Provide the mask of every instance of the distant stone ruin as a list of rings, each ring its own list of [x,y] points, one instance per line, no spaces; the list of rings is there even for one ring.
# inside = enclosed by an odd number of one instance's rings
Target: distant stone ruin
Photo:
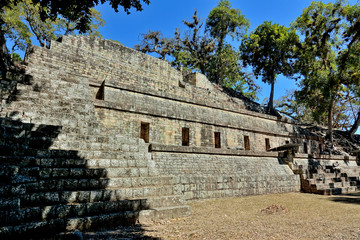
[[[357,191],[360,173],[355,156],[332,156],[320,154],[324,145],[324,139],[308,132],[290,120],[266,114],[256,104],[242,98],[233,97],[198,73],[192,73],[185,76],[166,62],[106,40],[79,36],[64,36],[60,41],[52,42],[50,49],[32,46],[27,50],[25,74],[11,76],[1,82],[0,139],[0,209],[0,239],[50,237],[77,230],[83,231],[100,228],[140,223],[145,221],[183,216],[191,213],[186,201],[191,200],[242,196],[247,195],[304,191],[329,194]]]

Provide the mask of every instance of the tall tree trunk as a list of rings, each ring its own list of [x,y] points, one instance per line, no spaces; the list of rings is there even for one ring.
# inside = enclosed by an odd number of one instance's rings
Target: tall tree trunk
[[[275,82],[274,79],[271,83],[271,89],[270,96],[268,104],[269,112],[273,112],[274,109],[273,104],[274,90],[274,86]]]
[[[349,136],[350,136],[353,141],[354,139],[354,137],[355,133],[359,127],[360,125],[360,110],[359,110],[355,121],[352,127],[349,131]]]
[[[8,54],[8,50],[6,46],[5,32],[2,29],[2,25],[5,23],[3,23],[0,18],[0,68],[3,80],[4,79],[6,78],[6,73],[10,65],[10,60]]]
[[[334,148],[333,139],[333,123],[332,119],[333,115],[333,108],[334,98],[332,95],[330,102],[328,113],[328,126],[330,145],[330,156]]]

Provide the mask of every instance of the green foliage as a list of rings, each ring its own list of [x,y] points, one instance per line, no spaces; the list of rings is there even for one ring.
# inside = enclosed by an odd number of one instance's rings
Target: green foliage
[[[312,115],[313,111],[305,106],[305,105],[297,101],[294,94],[294,91],[288,91],[286,95],[277,100],[274,100],[274,105],[277,110],[282,114],[288,117],[297,122],[306,123],[314,123]],[[320,124],[323,122],[316,122]]]
[[[119,7],[123,7],[123,10],[128,14],[130,13],[130,9],[134,8],[138,11],[142,11],[142,4],[149,4],[150,0],[129,0],[125,1],[111,0],[91,0],[87,1],[71,0],[33,0],[32,5],[40,4],[40,20],[43,22],[50,20],[54,21],[58,18],[62,18],[69,22],[74,22],[75,24],[74,28],[81,33],[89,32],[94,13],[91,9],[100,3],[101,4],[108,2],[117,13],[119,11]],[[26,0],[1,0],[0,3],[0,71],[3,78],[6,78],[6,73],[12,64],[9,57],[6,45],[5,31],[7,27],[4,20],[3,14],[7,8],[25,3]],[[9,28],[7,31],[8,36],[16,38],[14,35],[21,35],[19,32],[9,33]],[[25,45],[26,41],[16,44],[20,48]]]
[[[5,34],[6,38],[11,39],[14,43],[12,48],[11,49],[11,53],[13,53],[16,49],[20,49],[21,51],[25,51],[27,44],[30,44],[31,42],[30,38],[33,36],[29,30],[29,29],[26,24],[22,21],[21,12],[19,8],[12,8],[11,11],[8,7],[6,12],[5,10],[1,15],[4,20],[6,24],[4,27]]]
[[[199,18],[196,10],[192,17],[192,21],[182,20],[188,29],[183,37],[178,29],[175,32],[175,39],[174,58],[173,65],[182,67],[188,70],[192,70],[199,71],[205,75],[208,71],[208,66],[211,60],[212,56],[215,51],[215,43],[214,39],[210,38],[207,33],[201,34],[203,26],[202,22]]]
[[[33,0],[33,5],[39,4],[40,8],[40,17],[43,22],[50,19],[54,20],[61,17],[71,22],[76,22],[75,28],[81,32],[79,33],[84,33],[89,32],[93,14],[92,10],[96,5],[100,4],[109,3],[113,9],[117,12],[119,11],[119,7],[122,7],[124,11],[128,14],[130,14],[130,10],[134,8],[138,11],[142,11],[143,4],[148,4],[151,2],[148,0],[129,0],[125,1],[113,0],[90,0],[86,1],[72,0]],[[0,9],[2,13],[5,9],[14,5],[25,3],[28,0],[2,0],[0,3]],[[0,25],[3,25],[2,19],[0,17]]]
[[[167,55],[171,55],[173,51],[174,44],[172,39],[166,38],[163,37],[161,32],[157,31],[148,31],[148,33],[140,35],[142,36],[142,41],[140,45],[136,45],[135,48],[136,50],[141,51],[145,53],[149,52],[152,53],[156,53],[160,55],[160,59],[165,60]]]
[[[233,41],[234,39],[239,40],[245,33],[251,24],[249,22],[241,12],[239,9],[233,9],[229,0],[221,0],[216,7],[211,10],[208,17],[206,21],[206,28],[209,33],[211,37],[216,38],[218,42],[218,46],[221,50],[224,44],[224,41],[227,36],[231,36]]]
[[[17,61],[18,62],[22,61],[22,59],[18,53],[14,53],[11,55],[11,59],[16,62]]]
[[[360,51],[359,38],[359,28],[356,29],[359,23],[360,10],[358,5],[350,6],[347,1],[336,1],[338,2],[325,4],[321,2],[314,2],[307,8],[303,12],[292,25],[305,37],[298,49],[298,54],[299,60],[297,64],[298,69],[303,78],[300,84],[300,90],[295,93],[298,100],[305,104],[306,107],[314,109],[315,117],[326,113],[328,120],[330,139],[332,139],[332,129],[336,124],[335,119],[336,106],[343,101],[344,92],[350,91],[351,95],[355,97],[359,97],[359,90],[360,81],[359,74],[360,64],[359,55]]]
[[[255,77],[262,76],[262,81],[272,85],[272,89],[269,101],[269,108],[273,109],[273,90],[277,75],[282,74],[285,76],[290,76],[294,74],[294,66],[293,61],[295,58],[295,47],[299,40],[298,36],[295,31],[280,25],[269,22],[266,21],[255,29],[249,36],[245,36],[240,46],[241,58],[245,65],[249,65],[252,66]]]
[[[242,70],[239,53],[229,44],[224,40],[228,36],[238,39],[248,27],[249,23],[244,17],[238,9],[231,9],[231,4],[227,1],[220,1],[218,6],[211,11],[206,22],[206,28],[203,27],[203,22],[199,19],[196,10],[190,21],[183,20],[183,22],[188,30],[183,34],[177,28],[173,38],[164,38],[160,31],[150,31],[142,36],[141,44],[135,46],[136,49],[145,53],[154,53],[158,54],[160,59],[168,59],[174,67],[191,71],[198,71],[207,76],[209,80],[225,87],[231,88],[244,94],[252,99],[256,99],[256,92],[259,87],[255,84],[250,75],[246,75]]]
[[[300,101],[296,98],[295,91],[289,91],[286,95],[279,99],[274,101],[274,105],[279,112],[295,121],[300,123],[319,124],[324,126],[328,124],[328,117],[326,111],[318,111],[319,106],[323,103],[318,100],[322,97],[318,93],[310,96],[311,100],[318,104],[311,106],[307,106],[304,102]],[[352,126],[356,118],[357,111],[359,110],[360,104],[359,99],[353,95],[349,89],[344,89],[339,96],[334,105],[333,115],[332,117],[333,127],[344,130],[349,130]]]
[[[31,43],[31,37],[35,36],[41,46],[49,46],[50,41],[59,38],[61,35],[74,34],[78,21],[70,21],[61,17],[54,19],[49,19],[45,22],[41,20],[40,15],[41,11],[48,11],[39,5],[41,4],[35,4],[30,0],[25,0],[15,5],[13,5],[6,8],[2,15],[2,17],[5,23],[4,29],[6,38],[11,39],[14,43],[10,51],[12,52],[17,49],[24,50],[27,44]],[[83,34],[90,35],[101,36],[98,30],[105,22],[99,12],[93,9],[90,9],[91,15],[89,30]]]

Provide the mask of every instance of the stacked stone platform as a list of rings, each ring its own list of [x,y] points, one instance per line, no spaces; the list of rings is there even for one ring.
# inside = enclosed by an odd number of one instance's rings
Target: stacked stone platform
[[[63,71],[64,64],[61,59],[56,59],[49,49],[33,47],[27,73],[31,76],[30,81],[18,83],[14,92],[3,102],[1,111],[0,154],[1,161],[0,184],[1,205],[0,238],[4,239],[16,237],[23,238],[49,237],[61,232],[99,228],[108,228],[161,218],[189,215],[189,209],[186,205],[175,177],[159,175],[148,151],[148,145],[142,140],[122,136],[104,127],[96,119],[88,82],[85,77],[75,72]],[[65,53],[60,57],[69,57]]]
[[[353,167],[344,167],[336,169],[330,165],[320,168],[310,168],[304,175],[303,173],[302,186],[305,192],[321,194],[327,195],[344,194],[356,192],[360,187],[360,172],[359,168]]]
[[[300,181],[299,176],[293,174],[290,168],[285,164],[280,164],[276,155],[268,153],[264,153],[261,157],[252,156],[244,151],[242,151],[237,155],[218,155],[212,154],[210,149],[207,154],[203,153],[152,152],[152,157],[161,173],[169,173],[179,177],[183,194],[184,192],[186,200],[228,197],[263,194],[291,192],[300,191]]]
[[[351,156],[321,155],[317,157],[312,156],[308,156],[308,159],[304,159],[304,154],[296,154],[292,168],[295,172],[300,174],[301,180],[301,187],[304,192],[328,195],[343,194],[352,193],[358,191],[360,188],[360,169],[356,162],[356,158]]]

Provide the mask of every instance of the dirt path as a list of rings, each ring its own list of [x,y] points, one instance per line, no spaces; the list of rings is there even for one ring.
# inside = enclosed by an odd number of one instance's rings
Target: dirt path
[[[353,239],[360,240],[360,193],[351,195],[333,196],[326,196],[298,193],[287,193],[262,196],[252,196],[237,198],[198,201],[189,203],[193,214],[188,217],[162,221],[146,226],[141,226],[96,234],[96,239],[131,239],[135,238],[152,239],[264,239]],[[87,239],[95,239],[95,236],[90,234],[83,236]]]

